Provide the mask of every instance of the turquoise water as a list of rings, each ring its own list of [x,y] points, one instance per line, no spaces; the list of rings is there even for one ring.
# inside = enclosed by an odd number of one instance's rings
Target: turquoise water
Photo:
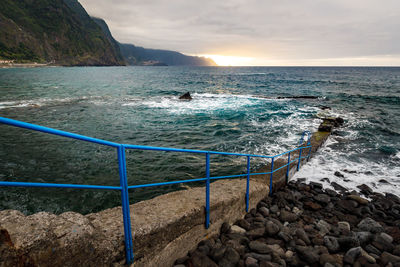
[[[330,114],[344,117],[346,125],[337,131],[324,148],[328,155],[315,157],[296,176],[318,181],[327,178],[351,188],[358,184],[366,183],[375,189],[399,193],[400,183],[400,68],[348,68],[246,67],[90,67],[64,68],[0,69],[0,116],[6,117],[112,141],[132,144],[274,155],[293,148],[304,130],[315,131],[320,122],[316,115],[322,112],[321,106],[331,106]],[[21,181],[119,185],[116,150],[106,147],[6,126],[0,124],[0,180]],[[29,213],[45,210],[57,213],[69,210],[87,213],[119,205],[121,196],[116,192],[83,190],[0,188],[0,209],[13,208]],[[204,155],[143,151],[127,151],[128,180],[130,185],[159,181],[199,178],[205,176]],[[244,173],[246,164],[244,158],[212,156],[211,175],[226,175]],[[132,203],[185,187],[184,185],[133,190],[130,196]],[[276,96],[316,95],[318,99],[277,99]],[[178,96],[188,91],[194,96],[192,101],[179,101]],[[346,178],[334,177],[334,171],[341,171]],[[383,178],[390,184],[378,183]],[[254,161],[255,169],[262,161]]]

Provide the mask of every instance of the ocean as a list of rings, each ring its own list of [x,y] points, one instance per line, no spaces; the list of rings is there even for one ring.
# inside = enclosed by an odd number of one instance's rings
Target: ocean
[[[328,188],[333,181],[351,190],[364,183],[379,192],[400,193],[400,68],[366,67],[69,67],[46,67],[42,68],[16,68],[0,69],[0,116],[112,141],[131,144],[270,155],[279,154],[295,147],[303,131],[316,131],[321,121],[317,116],[326,115],[339,116],[345,119],[344,126],[336,130],[323,147],[292,179],[304,178],[308,181],[318,181]],[[115,149],[0,124],[0,180],[59,183],[72,183],[119,186],[117,154]],[[42,210],[59,214],[71,210],[85,214],[120,205],[119,192],[96,190],[49,189],[1,187],[0,192],[0,209],[17,209],[28,215]],[[127,156],[128,185],[205,177],[205,155],[180,153],[128,150]],[[211,176],[245,173],[246,167],[245,158],[226,156],[211,156]],[[181,185],[130,190],[130,199],[132,203],[186,187]],[[193,101],[181,101],[177,98],[185,92],[191,92]],[[263,160],[253,160],[252,170],[263,164]],[[292,96],[315,96],[316,98],[301,99],[285,98]]]

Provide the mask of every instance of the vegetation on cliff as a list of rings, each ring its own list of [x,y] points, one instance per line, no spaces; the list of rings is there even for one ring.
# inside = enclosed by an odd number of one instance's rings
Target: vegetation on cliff
[[[0,58],[15,60],[18,62],[52,62],[62,65],[122,65],[124,62],[119,52],[114,48],[101,29],[89,16],[80,4],[75,0],[38,0],[34,1],[28,0],[2,0],[0,3]]]

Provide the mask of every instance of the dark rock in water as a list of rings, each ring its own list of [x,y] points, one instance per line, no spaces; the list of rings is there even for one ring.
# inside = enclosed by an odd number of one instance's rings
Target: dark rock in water
[[[357,188],[359,188],[361,193],[367,196],[368,196],[373,193],[373,190],[368,186],[364,184],[360,185],[358,185]]]
[[[335,121],[338,125],[342,125],[344,123],[344,119],[340,117],[337,117],[335,120]]]
[[[333,125],[328,123],[324,123],[326,122],[323,123],[319,126],[318,131],[323,132],[331,132],[333,128]]]
[[[331,107],[327,106],[320,106],[320,109],[325,110],[331,110]]]
[[[387,180],[383,179],[380,179],[379,182],[385,184],[390,184]]]
[[[192,98],[189,92],[186,92],[186,93],[180,96],[179,99],[182,100],[192,100]]]
[[[334,175],[341,178],[344,178],[344,175],[338,171],[335,171]]]
[[[346,188],[342,186],[335,182],[332,182],[331,185],[335,190],[343,192],[346,192],[347,190]]]

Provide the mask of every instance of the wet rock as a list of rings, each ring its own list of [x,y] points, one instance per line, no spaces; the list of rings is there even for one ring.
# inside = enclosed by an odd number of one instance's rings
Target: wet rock
[[[345,236],[337,239],[342,250],[343,249],[348,249],[354,247],[360,246],[360,243],[356,237],[350,236]]]
[[[340,221],[342,222],[338,222],[338,227],[341,232],[345,234],[348,234],[349,233],[351,228],[350,229],[350,225],[349,223],[345,221]]]
[[[268,221],[265,227],[266,232],[269,236],[273,236],[279,232],[280,230],[279,226],[272,222],[273,221]]]
[[[319,262],[319,256],[312,247],[298,246],[296,246],[296,251],[303,260],[310,264],[314,264],[318,262]]]
[[[383,184],[390,184],[387,180],[383,179],[379,179],[381,180],[377,181]]]
[[[280,215],[280,220],[283,222],[290,222],[288,223],[296,221],[298,217],[297,215],[293,213],[282,209]]]
[[[346,263],[353,264],[357,258],[361,255],[361,247],[356,247],[349,249],[346,253],[343,259],[344,262]]]
[[[330,202],[330,197],[326,194],[319,194],[313,197],[316,201],[317,201],[321,203],[326,204]]]
[[[372,240],[373,236],[370,232],[355,232],[354,235],[355,238],[357,239],[361,246],[364,246],[368,244]]]
[[[246,232],[246,230],[236,225],[233,225],[230,230],[231,233],[238,234],[245,234]]]
[[[332,182],[331,185],[335,190],[342,192],[346,192],[347,190],[348,189],[344,187],[335,182]]]
[[[314,202],[308,201],[304,203],[304,207],[310,210],[312,210],[316,211],[322,209],[322,206]]]
[[[261,237],[263,236],[265,232],[265,228],[257,228],[246,232],[246,236],[247,236],[252,239],[256,239]]]
[[[381,261],[383,265],[387,265],[389,263],[395,264],[396,263],[400,263],[400,257],[387,252],[383,252],[381,256]]]
[[[319,220],[316,226],[319,231],[321,235],[321,236],[325,236],[326,234],[330,232],[331,228],[331,225],[330,224],[323,220]]]
[[[253,251],[257,253],[264,254],[270,253],[270,249],[265,243],[258,241],[251,241],[249,244],[249,248]]]
[[[233,264],[234,267],[239,260],[240,260],[240,256],[238,252],[232,248],[230,247],[228,247],[225,252],[224,255],[224,260],[225,258],[228,262]]]
[[[245,262],[245,266],[248,267],[258,267],[258,260],[254,258],[249,256],[249,257],[246,258]]]
[[[302,240],[306,245],[310,245],[311,243],[310,239],[309,238],[305,232],[302,228],[300,228],[296,230],[296,234],[298,238]]]
[[[190,92],[186,92],[186,93],[180,96],[179,99],[182,100],[192,100],[192,98],[190,94]]]
[[[226,222],[224,222],[221,226],[220,232],[224,234],[224,233],[228,233],[230,229],[230,225]]]
[[[370,244],[366,246],[365,249],[368,253],[379,255],[381,254],[381,251],[372,245]]]
[[[338,206],[343,209],[349,212],[353,212],[358,205],[356,204],[358,203],[352,200],[339,200],[337,203]]]
[[[372,243],[372,245],[382,251],[387,251],[392,252],[394,247],[392,243],[393,239],[393,238],[385,233],[381,233],[376,235]]]
[[[242,220],[237,221],[237,225],[244,229],[248,231],[249,229],[250,231],[251,227],[250,223],[246,220],[244,219],[240,219]]]
[[[336,237],[330,236],[325,236],[324,239],[324,243],[327,248],[328,248],[329,252],[334,253],[339,251],[340,250],[340,246],[338,241]]]
[[[188,261],[188,265],[197,266],[202,266],[217,267],[218,265],[211,259],[207,256],[198,252],[195,252],[190,258]]]
[[[337,171],[335,171],[334,175],[341,178],[344,178],[344,176],[341,172]]]
[[[281,257],[284,257],[285,255],[285,251],[277,244],[273,244],[275,245],[267,245],[273,255],[275,253],[277,255]]]
[[[267,254],[261,254],[252,252],[250,253],[245,254],[245,258],[247,257],[251,257],[257,259],[259,261],[267,261],[265,262],[271,261],[271,255]]]
[[[356,195],[349,195],[347,196],[349,200],[350,199],[351,199],[362,205],[365,205],[369,203],[370,202],[366,199]]]
[[[383,231],[384,230],[382,226],[379,223],[372,219],[368,217],[364,219],[357,225],[358,229],[362,230],[363,231],[367,231],[373,233],[378,233]]]
[[[358,185],[357,188],[359,188],[361,193],[367,196],[371,195],[373,192],[373,190],[368,186],[364,184],[360,185]]]
[[[279,211],[279,207],[276,205],[274,205],[270,207],[270,212],[275,214]]]
[[[259,210],[259,211],[264,217],[268,217],[269,216],[269,212],[268,208],[264,207],[261,207]]]
[[[227,248],[222,246],[221,247],[215,248],[211,251],[211,258],[217,262],[221,260],[223,257]]]

